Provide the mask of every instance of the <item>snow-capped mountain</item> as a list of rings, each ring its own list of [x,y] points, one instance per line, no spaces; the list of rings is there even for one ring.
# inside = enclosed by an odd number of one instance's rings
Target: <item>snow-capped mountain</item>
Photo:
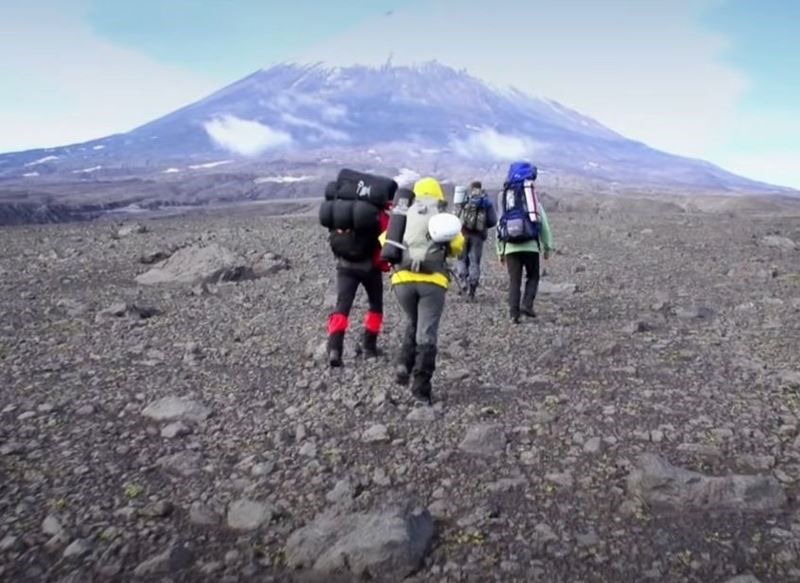
[[[402,66],[330,68],[320,65],[280,65],[257,72],[193,104],[127,133],[73,146],[0,155],[0,178],[33,182],[56,178],[97,180],[155,174],[176,179],[195,172],[254,172],[267,163],[271,169],[336,165],[349,165],[383,172],[432,173],[457,180],[476,176],[499,179],[510,161],[524,157],[535,162],[546,176],[570,176],[622,185],[727,191],[778,192],[784,190],[743,178],[705,162],[666,154],[621,136],[589,118],[549,100],[533,98],[515,90],[495,88],[465,73],[434,62],[415,67]],[[272,178],[273,184],[280,184],[280,172]],[[285,183],[301,178],[287,174]]]

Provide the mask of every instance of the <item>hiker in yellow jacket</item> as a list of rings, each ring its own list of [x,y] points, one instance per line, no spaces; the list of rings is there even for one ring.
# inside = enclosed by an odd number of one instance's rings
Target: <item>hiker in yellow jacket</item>
[[[430,404],[432,400],[431,380],[436,367],[438,332],[440,320],[444,309],[446,293],[450,283],[450,271],[446,259],[460,256],[464,247],[464,238],[460,231],[460,222],[451,215],[446,218],[456,221],[455,232],[444,234],[442,243],[432,239],[433,225],[429,224],[432,217],[442,214],[448,204],[441,186],[435,179],[428,177],[417,181],[413,188],[414,200],[406,215],[406,225],[403,241],[405,247],[399,269],[391,276],[391,283],[399,302],[407,317],[407,324],[397,364],[396,381],[405,386],[412,380],[412,394],[418,399]],[[380,242],[385,245],[386,237],[385,233]]]

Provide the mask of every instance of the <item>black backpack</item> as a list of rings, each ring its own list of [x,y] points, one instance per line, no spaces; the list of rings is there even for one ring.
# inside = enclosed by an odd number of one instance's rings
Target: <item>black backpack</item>
[[[325,190],[325,199],[319,209],[319,223],[328,230],[328,242],[335,257],[348,261],[359,262],[371,259],[379,245],[378,240],[380,233],[380,210],[377,205],[367,201],[348,196],[349,192],[340,197],[336,182],[331,182]]]

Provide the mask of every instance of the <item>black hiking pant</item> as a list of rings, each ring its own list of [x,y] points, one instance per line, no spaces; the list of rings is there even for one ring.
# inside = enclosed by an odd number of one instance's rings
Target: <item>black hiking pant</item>
[[[349,317],[359,286],[363,286],[366,292],[369,306],[365,321],[365,333],[376,336],[380,333],[383,320],[383,284],[382,271],[374,267],[365,270],[339,267],[337,271],[337,298],[335,308],[329,319],[328,332],[329,336],[336,336],[343,337],[349,326]]]
[[[374,268],[368,271],[341,269],[337,271],[337,301],[335,311],[340,314],[349,315],[359,286],[363,286],[366,292],[370,311],[376,313],[383,313],[383,284],[382,273],[380,269]]]
[[[529,312],[533,312],[533,305],[538,289],[540,274],[540,260],[538,252],[525,251],[505,254],[505,260],[509,276],[509,288],[508,301],[511,318],[519,317],[521,309]],[[525,273],[524,293],[522,292],[523,282],[523,269]]]

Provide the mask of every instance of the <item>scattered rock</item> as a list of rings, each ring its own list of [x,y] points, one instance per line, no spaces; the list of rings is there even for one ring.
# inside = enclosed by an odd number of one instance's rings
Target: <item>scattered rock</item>
[[[496,455],[504,452],[506,447],[507,437],[502,425],[498,424],[478,424],[468,428],[464,438],[458,447],[466,453],[478,455]]]
[[[174,473],[183,477],[188,477],[199,473],[201,470],[202,457],[200,453],[194,452],[182,452],[165,456],[160,458],[156,461],[156,465],[169,472]]]
[[[574,480],[573,475],[569,472],[560,472],[558,473],[548,473],[545,477],[548,481],[558,485],[564,488],[572,488],[574,484]]]
[[[413,513],[397,510],[387,510],[382,512],[339,515],[333,514],[321,515],[311,523],[293,533],[287,541],[285,551],[287,565],[294,569],[311,570],[323,575],[346,573],[362,578],[392,582],[400,582],[418,570],[425,556],[430,549],[434,534],[434,522],[428,510]]]
[[[204,526],[210,526],[219,524],[220,520],[220,516],[207,506],[198,502],[196,502],[191,505],[189,515],[190,521],[192,524]]]
[[[362,436],[362,440],[367,443],[387,443],[390,439],[388,429],[385,425],[379,424],[373,425],[364,432]]]
[[[232,503],[229,507],[227,515],[227,523],[228,527],[234,530],[248,531],[255,530],[271,521],[274,513],[273,507],[271,505],[247,499],[241,499]]]
[[[68,559],[73,558],[82,557],[92,552],[93,546],[89,540],[85,539],[77,539],[67,546],[63,553],[64,558]]]
[[[143,307],[128,303],[118,302],[97,313],[95,320],[98,324],[112,318],[127,318],[144,320],[152,317],[158,314],[158,310],[150,307]]]
[[[601,437],[592,437],[586,441],[583,445],[583,452],[594,455],[600,453],[602,449],[603,443]]]
[[[87,305],[73,299],[65,298],[59,300],[56,304],[57,307],[63,309],[69,317],[76,318],[88,313],[88,309]]]
[[[152,403],[145,408],[141,413],[146,417],[158,421],[173,421],[180,420],[194,422],[201,422],[207,419],[211,414],[211,410],[195,401],[185,398],[169,396]]]
[[[143,234],[149,232],[146,226],[139,223],[132,223],[121,226],[115,233],[117,238],[127,237],[136,234]]]
[[[643,500],[652,505],[661,505],[680,508],[751,510],[775,510],[785,505],[787,500],[786,494],[778,481],[772,476],[731,475],[722,477],[712,477],[673,466],[659,456],[652,454],[643,454],[638,460],[637,467],[628,475],[627,484],[629,493],[635,497]]]
[[[792,251],[797,248],[797,244],[792,240],[786,237],[775,235],[770,235],[762,238],[761,242],[765,246],[780,249],[786,251]]]
[[[276,254],[267,252],[262,255],[253,263],[252,268],[254,276],[259,278],[268,276],[286,270],[290,269],[290,263],[288,259]]]
[[[63,538],[65,531],[59,520],[54,515],[49,515],[42,521],[42,532],[47,535],[53,537],[58,537]]]
[[[413,422],[430,423],[436,421],[436,412],[434,408],[430,407],[414,407],[406,417],[407,421]]]
[[[349,504],[355,496],[355,489],[350,480],[344,479],[337,482],[332,490],[326,494],[326,500],[333,504]]]
[[[568,295],[577,293],[578,289],[577,284],[573,283],[554,283],[547,280],[540,280],[538,291],[540,294],[553,295]]]
[[[171,439],[187,435],[191,432],[191,429],[181,421],[177,421],[169,424],[162,428],[161,432],[161,436],[165,438]]]
[[[755,576],[747,574],[748,575],[740,575],[733,578],[727,580],[725,583],[761,583]]]
[[[189,568],[194,562],[194,555],[188,548],[183,545],[173,545],[169,549],[162,553],[152,557],[138,565],[134,571],[134,575],[138,577],[143,577],[161,575],[170,575]]]
[[[700,306],[690,306],[692,307],[678,308],[675,313],[678,318],[684,320],[709,320],[714,317],[715,313],[711,308]]]
[[[14,548],[18,540],[16,536],[11,535],[7,535],[2,539],[0,539],[0,552],[5,552],[10,550]]]
[[[169,516],[174,510],[174,506],[171,502],[165,501],[158,501],[143,508],[139,513],[143,516],[153,518],[163,518]]]

